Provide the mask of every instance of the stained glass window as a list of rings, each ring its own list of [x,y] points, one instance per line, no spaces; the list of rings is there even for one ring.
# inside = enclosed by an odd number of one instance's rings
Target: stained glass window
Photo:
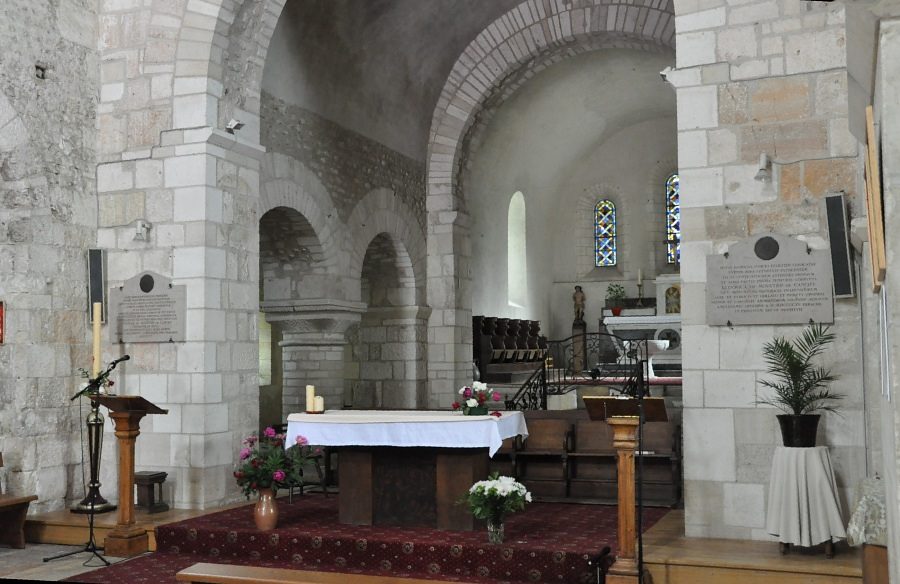
[[[616,226],[616,212],[614,203],[609,200],[599,200],[595,206],[594,213],[595,265],[599,267],[612,266],[616,265],[617,261]]]
[[[679,175],[675,172],[666,180],[666,213],[667,235],[667,263],[672,264],[680,264],[681,238],[680,211],[680,190]]]

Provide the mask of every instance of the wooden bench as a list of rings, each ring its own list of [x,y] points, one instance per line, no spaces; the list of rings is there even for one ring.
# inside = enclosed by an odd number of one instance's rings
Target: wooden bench
[[[491,470],[506,474],[511,466],[515,477],[520,481],[537,497],[545,500],[563,498],[575,501],[616,503],[617,497],[616,451],[613,446],[612,431],[607,423],[589,420],[585,410],[525,411],[529,435],[526,440],[506,442],[491,462]],[[642,492],[644,505],[676,506],[681,502],[682,480],[681,468],[680,427],[672,422],[649,422],[644,424],[642,453],[636,454],[636,463],[643,468]]]
[[[24,524],[30,502],[35,500],[39,497],[33,495],[27,496],[15,496],[0,494],[0,543],[20,549],[25,547]]]
[[[214,584],[345,584],[349,583],[362,584],[394,584],[400,580],[405,584],[434,584],[434,580],[399,578],[391,576],[364,575],[297,570],[275,568],[205,563],[197,563],[177,573],[175,578],[179,582]]]

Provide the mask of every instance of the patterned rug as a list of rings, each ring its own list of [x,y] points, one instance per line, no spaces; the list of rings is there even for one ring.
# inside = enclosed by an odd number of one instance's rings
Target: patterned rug
[[[591,564],[608,545],[615,554],[616,528],[616,507],[557,503],[533,503],[525,511],[506,518],[504,544],[488,545],[486,531],[459,532],[417,527],[350,526],[338,523],[337,498],[308,495],[294,498],[293,504],[279,498],[279,524],[273,532],[259,532],[253,525],[252,504],[156,528],[158,552],[73,577],[66,581],[105,584],[174,584],[176,572],[198,562],[251,565],[349,573],[387,575],[449,581],[488,583],[556,582],[561,583],[584,583],[596,581],[596,568]],[[643,529],[652,526],[668,509],[645,508]]]

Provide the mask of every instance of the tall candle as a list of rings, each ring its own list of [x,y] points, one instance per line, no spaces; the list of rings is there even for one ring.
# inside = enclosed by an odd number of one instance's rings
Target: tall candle
[[[324,407],[324,397],[322,396],[315,396],[315,409],[314,411],[320,412],[324,412],[325,408]]]
[[[314,411],[315,405],[315,389],[313,385],[306,385],[306,411]]]
[[[93,336],[93,350],[92,377],[95,378],[99,375],[101,368],[101,331],[102,309],[102,303],[96,302],[92,304]]]
[[[642,275],[642,269],[639,268],[638,271],[637,277],[637,281],[638,285],[641,285],[642,283],[643,278]]]

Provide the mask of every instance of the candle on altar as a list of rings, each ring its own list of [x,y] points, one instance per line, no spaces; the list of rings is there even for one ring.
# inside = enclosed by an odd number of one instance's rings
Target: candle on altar
[[[313,411],[320,412],[324,412],[325,409],[324,404],[324,397],[322,396],[316,396],[315,399],[315,410]]]
[[[306,411],[314,411],[315,405],[315,389],[313,385],[306,385]]]
[[[92,370],[92,377],[95,378],[100,374],[101,368],[101,331],[102,309],[102,304],[96,301],[92,306],[93,344],[92,357],[93,355]]]
[[[642,273],[642,269],[639,268],[638,270],[637,277],[637,283],[638,285],[642,285],[643,277]]]

